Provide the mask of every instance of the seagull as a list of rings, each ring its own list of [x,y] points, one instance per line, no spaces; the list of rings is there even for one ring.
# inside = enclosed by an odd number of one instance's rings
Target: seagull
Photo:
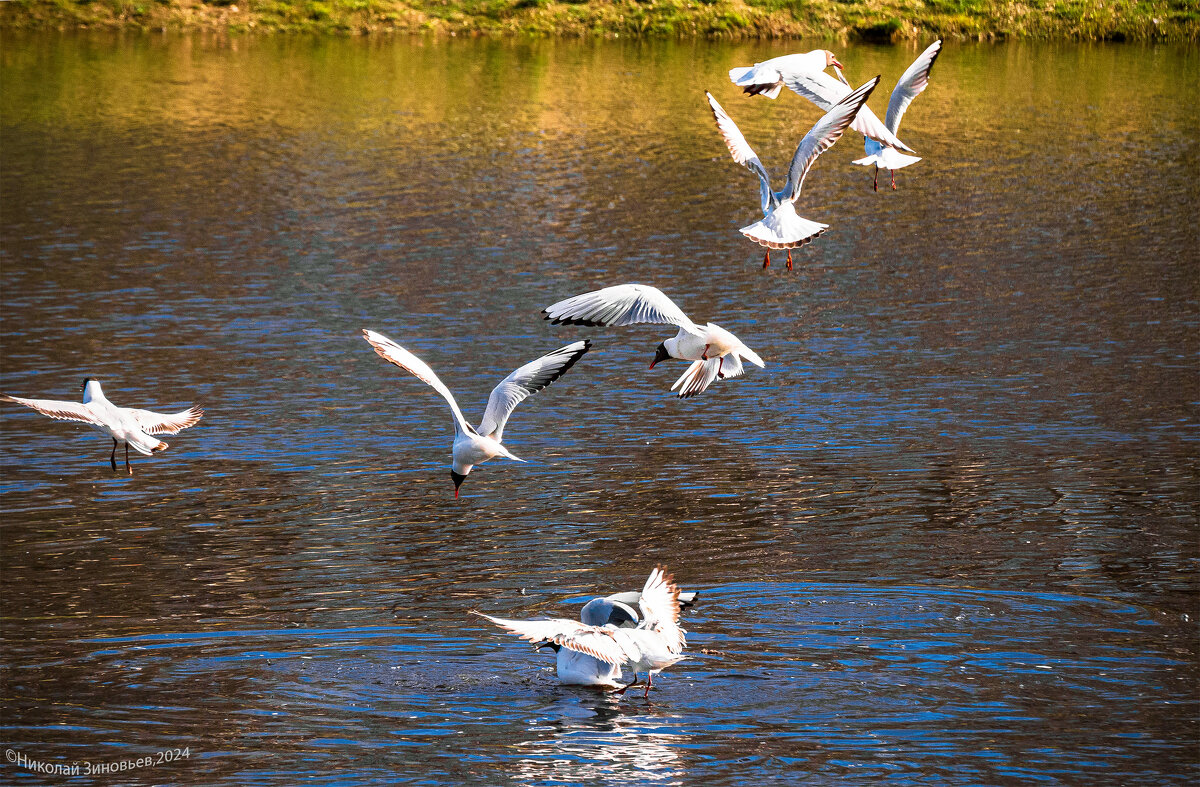
[[[768,98],[776,99],[783,85],[783,73],[823,72],[826,67],[833,66],[840,69],[842,65],[831,50],[814,50],[806,53],[781,56],[747,67],[734,68],[729,71],[730,78],[733,83],[743,88],[743,92],[750,95],[764,95]]]
[[[569,649],[547,639],[534,645],[535,649],[550,647],[556,654],[556,670],[560,682],[567,685],[601,686],[614,689],[620,689],[621,668],[581,652]],[[581,610],[580,619],[584,624],[601,627],[611,625],[620,628],[636,628],[640,619],[633,607],[639,604],[642,594],[638,590],[591,599]],[[699,594],[695,592],[679,592],[680,609],[685,610],[694,605]]]
[[[889,102],[885,123],[889,131],[896,134],[904,113],[913,99],[926,89],[932,67],[941,51],[943,42],[939,39],[925,49],[904,73],[893,90]],[[873,189],[878,190],[877,181],[880,167],[891,170],[891,187],[896,190],[895,170],[899,169],[920,161],[920,157],[902,154],[892,146],[882,144],[867,137],[864,141],[867,156],[851,162],[856,165],[875,166]],[[840,68],[837,73],[845,81]]]
[[[852,91],[844,82],[831,76],[821,68],[813,68],[811,63],[788,61],[788,57],[806,57],[812,53],[805,56],[783,56],[767,63],[775,62],[779,81],[794,92],[811,101],[823,110],[828,111]],[[914,152],[896,137],[894,132],[877,117],[870,108],[864,105],[860,108],[850,127],[867,137],[884,144],[910,153]],[[745,80],[745,68],[736,68],[729,71],[731,82],[740,85],[739,79]],[[774,99],[779,92],[777,87],[762,94]],[[837,72],[841,78],[841,63],[832,62]],[[758,70],[765,63],[753,67]],[[760,92],[745,90],[753,94]]]
[[[174,414],[164,414],[138,409],[119,407],[107,400],[98,381],[87,377],[80,388],[83,392],[82,403],[52,400],[28,399],[0,394],[0,400],[23,405],[53,419],[83,422],[110,436],[114,440],[110,461],[113,471],[117,470],[116,452],[120,442],[125,444],[125,464],[130,476],[133,472],[129,460],[129,446],[145,456],[160,452],[169,447],[167,443],[151,436],[157,434],[174,434],[197,423],[205,412],[196,406]]]
[[[365,339],[383,359],[409,372],[433,388],[447,400],[453,413],[455,434],[453,446],[451,475],[455,485],[455,498],[459,497],[459,488],[474,466],[500,456],[516,461],[524,461],[510,452],[501,443],[504,427],[515,407],[523,400],[549,386],[574,365],[590,349],[590,341],[574,342],[525,365],[512,372],[492,390],[485,413],[478,429],[472,427],[465,419],[452,394],[427,364],[388,338],[371,330],[363,329]]]
[[[672,300],[655,287],[639,284],[623,284],[609,287],[579,295],[557,302],[543,310],[544,318],[555,324],[595,326],[622,326],[641,323],[678,325],[678,335],[659,344],[649,369],[668,357],[694,361],[671,388],[681,398],[691,397],[705,391],[714,380],[736,377],[744,373],[741,358],[765,369],[762,359],[728,331],[713,323],[702,326],[693,323]]]
[[[710,93],[705,94],[722,137],[734,161],[744,166],[759,177],[763,219],[740,230],[744,235],[768,249],[764,258],[764,269],[770,266],[769,249],[788,249],[787,269],[792,270],[791,249],[805,244],[824,232],[829,226],[802,218],[795,211],[794,204],[800,194],[806,175],[818,156],[833,145],[842,135],[879,81],[878,76],[840,98],[801,140],[791,162],[786,183],[780,192],[772,192],[768,175],[760,160],[734,122]]]
[[[621,687],[613,677],[599,685],[610,685],[623,692],[639,683],[638,672],[645,672],[647,677],[644,696],[648,698],[654,674],[684,659],[685,632],[679,625],[680,591],[663,565],[653,570],[642,589],[638,603],[642,618],[634,628],[622,627],[613,623],[593,624],[563,619],[520,621],[497,618],[477,612],[472,612],[525,639],[535,643],[549,642],[562,648],[592,657],[619,670],[628,665],[634,672],[634,681]]]

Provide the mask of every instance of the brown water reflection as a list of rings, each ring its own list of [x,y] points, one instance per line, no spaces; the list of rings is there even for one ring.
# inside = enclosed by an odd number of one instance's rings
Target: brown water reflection
[[[796,99],[744,100],[725,80],[727,68],[781,52],[767,45],[267,40],[46,36],[9,38],[0,53],[1,391],[65,399],[91,374],[119,401],[165,409],[197,401],[209,415],[127,478],[110,474],[102,438],[7,406],[1,411],[4,746],[47,761],[113,761],[185,744],[197,754],[144,777],[215,784],[375,781],[781,784],[801,781],[1185,783],[1197,777],[1197,409],[1198,405],[1197,52],[1185,48],[1117,46],[950,46],[905,122],[905,137],[926,159],[901,173],[899,192],[873,194],[854,138],[825,154],[806,183],[802,214],[833,225],[791,272],[759,270],[760,253],[735,231],[755,215],[753,180],[727,159],[701,97],[708,88],[732,111],[764,161],[785,161],[819,112]],[[689,617],[693,658],[668,672],[649,706],[557,687],[547,659],[466,619],[467,608],[515,615],[568,614],[594,592],[636,587],[660,559],[706,599]],[[691,401],[667,395],[680,366],[646,368],[664,331],[651,327],[607,331],[548,326],[538,310],[561,297],[621,281],[646,281],[743,337],[769,364]],[[379,362],[357,334],[365,325],[385,332],[430,361],[475,418],[492,385],[519,361],[586,334],[596,348],[551,389],[521,406],[505,439],[529,464],[486,464],[453,501],[446,405],[422,384]],[[889,89],[916,50],[856,46],[838,54],[856,80],[882,73]],[[6,782],[34,778],[4,761]]]

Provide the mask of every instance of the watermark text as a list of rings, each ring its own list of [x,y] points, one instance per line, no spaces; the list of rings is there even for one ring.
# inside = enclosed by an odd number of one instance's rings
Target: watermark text
[[[5,750],[5,760],[25,770],[50,775],[73,776],[88,775],[105,775],[123,773],[134,770],[166,764],[190,757],[190,746],[182,749],[166,749],[136,758],[123,759],[106,762],[74,761],[70,763],[52,762],[35,759],[22,752],[10,748]]]

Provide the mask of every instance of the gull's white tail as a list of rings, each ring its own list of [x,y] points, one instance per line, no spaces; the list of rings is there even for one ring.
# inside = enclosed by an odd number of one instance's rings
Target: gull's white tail
[[[781,203],[761,220],[739,230],[747,237],[761,245],[771,249],[788,249],[802,246],[822,234],[829,226],[805,219],[797,214],[791,201]]]
[[[160,452],[168,448],[168,444],[144,433],[130,434],[126,439],[126,443],[139,453],[145,455],[150,455],[154,453]]]
[[[898,170],[920,161],[921,157],[908,155],[900,152],[894,148],[883,146],[868,137],[865,141],[865,152],[869,155],[851,162],[856,165],[867,166],[875,165],[881,169]]]
[[[755,67],[740,67],[729,70],[729,77],[734,84],[743,88],[744,92],[753,95],[761,95],[774,100],[780,93],[783,83],[777,79],[775,83],[755,83],[754,78],[754,72],[758,69]],[[778,78],[778,74],[774,75]]]

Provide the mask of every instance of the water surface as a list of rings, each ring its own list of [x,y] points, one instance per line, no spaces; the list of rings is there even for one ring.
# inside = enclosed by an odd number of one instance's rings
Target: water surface
[[[965,784],[1188,784],[1199,778],[1197,461],[1200,334],[1197,171],[1200,59],[1192,48],[1086,45],[948,46],[901,131],[924,160],[898,174],[899,191],[872,192],[855,134],[823,156],[806,182],[799,213],[832,226],[825,236],[767,272],[737,228],[757,218],[755,180],[728,159],[702,98],[711,89],[779,180],[799,138],[821,113],[791,94],[774,101],[742,97],[725,79],[727,68],[787,52],[785,45],[91,37],[10,37],[0,53],[0,328],[4,393],[72,400],[84,375],[100,378],[114,402],[169,411],[196,401],[209,413],[159,457],[136,457],[134,477],[110,473],[104,437],[5,404],[0,415],[5,748],[42,761],[108,763],[188,746],[189,756],[128,778],[227,785],[357,782],[768,784],[862,782]],[[551,659],[466,615],[471,608],[508,616],[573,615],[593,593],[637,588],[657,561],[703,598],[687,618],[691,659],[664,673],[649,702],[557,686]],[[630,280],[662,287],[692,316],[733,329],[768,365],[683,402],[668,394],[681,362],[646,369],[666,331],[652,325],[608,330],[549,326],[539,309],[571,294]],[[516,365],[582,336],[594,349],[561,381],[517,409],[504,440],[527,464],[492,462],[473,472],[456,502],[449,474],[450,413],[433,390],[376,358],[358,330],[380,330],[428,360],[476,419],[492,386]],[[884,74],[876,110],[917,49],[857,46],[838,51],[856,81]],[[4,782],[46,779],[5,761]]]

